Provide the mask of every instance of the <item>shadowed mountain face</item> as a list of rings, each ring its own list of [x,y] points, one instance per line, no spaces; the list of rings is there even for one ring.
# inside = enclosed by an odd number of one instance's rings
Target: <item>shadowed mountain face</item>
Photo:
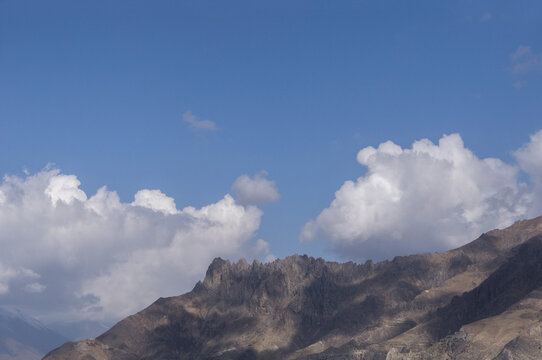
[[[47,355],[45,360],[89,360],[108,359],[123,360],[218,359],[453,359],[538,359],[542,345],[542,224],[541,218],[516,223],[505,230],[495,230],[460,248],[443,253],[412,255],[374,264],[370,261],[360,265],[349,263],[340,264],[298,255],[266,264],[255,262],[250,265],[243,260],[235,264],[219,259],[213,260],[203,282],[199,282],[191,292],[180,296],[160,299],[146,309],[123,320],[96,339],[66,344]]]
[[[47,328],[36,320],[25,315],[18,310],[0,307],[0,360],[38,360],[49,351],[67,341],[64,337]]]

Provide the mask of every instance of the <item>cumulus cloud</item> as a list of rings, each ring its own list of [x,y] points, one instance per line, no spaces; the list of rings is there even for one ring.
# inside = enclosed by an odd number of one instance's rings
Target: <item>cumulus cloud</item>
[[[280,195],[274,181],[266,179],[267,173],[263,171],[251,177],[246,174],[239,176],[232,185],[232,190],[235,194],[238,203],[243,204],[266,204],[278,201],[280,199]]]
[[[533,204],[530,214],[531,216],[542,215],[542,202],[539,200],[542,199],[542,129],[530,137],[530,141],[514,153],[514,155],[517,160],[522,171],[526,173],[531,180],[533,196],[536,200]]]
[[[173,199],[158,190],[142,190],[136,193],[133,203],[122,202],[116,192],[103,187],[89,198],[80,187],[80,182],[75,175],[62,174],[58,169],[48,169],[35,174],[22,177],[6,176],[0,186],[0,242],[2,249],[0,256],[0,303],[31,309],[45,321],[60,321],[90,318],[96,320],[114,320],[139,310],[160,297],[177,295],[189,290],[203,276],[208,265],[214,257],[219,256],[234,259],[241,257],[264,258],[270,253],[266,242],[255,237],[263,212],[256,207],[240,205],[229,195],[212,204],[200,208],[188,207],[178,210]]]
[[[49,195],[54,207],[57,203],[60,200],[70,205],[74,200],[85,201],[87,198],[86,194],[78,188],[80,184],[79,180],[73,175],[58,175],[50,180],[49,184],[45,190],[45,194]]]
[[[414,142],[411,148],[404,149],[390,141],[380,144],[377,149],[370,146],[363,149],[357,155],[358,162],[367,168],[366,174],[353,181],[346,181],[336,193],[331,205],[301,229],[301,240],[324,238],[330,241],[335,250],[347,257],[356,259],[381,258],[421,251],[444,250],[461,245],[477,237],[480,233],[495,228],[507,226],[516,220],[537,214],[534,204],[535,183],[541,184],[542,168],[542,131],[531,137],[530,143],[516,153],[521,169],[530,175],[534,183],[530,185],[519,182],[519,167],[493,158],[479,158],[464,146],[462,139],[458,134],[444,135],[437,145],[426,139]]]
[[[177,209],[173,198],[169,197],[164,194],[159,190],[148,190],[144,189],[137,192],[134,197],[134,201],[131,205],[143,207],[156,211],[171,215],[179,212]]]
[[[541,186],[542,184],[542,129],[530,137],[530,141],[514,153],[514,155],[518,161],[520,167],[524,171],[533,179],[536,185]]]
[[[198,130],[213,131],[217,130],[216,123],[210,120],[201,120],[196,117],[190,110],[187,110],[183,115],[183,121],[189,124],[189,127]]]

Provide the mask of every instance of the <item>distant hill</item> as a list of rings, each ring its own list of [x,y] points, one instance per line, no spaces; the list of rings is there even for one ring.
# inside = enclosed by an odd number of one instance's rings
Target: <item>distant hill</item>
[[[240,262],[234,264],[216,258],[209,267],[204,281],[198,283],[192,291],[184,295],[159,299],[146,309],[123,320],[95,340],[88,340],[66,344],[48,354],[45,360],[131,360],[214,359],[218,360],[251,359],[317,360],[344,359],[541,359],[542,348],[542,217],[519,222],[504,230],[495,230],[462,247],[446,252],[396,257],[391,261],[342,264],[296,255],[267,264]]]
[[[51,330],[46,327],[37,320],[27,316],[18,310],[4,307],[0,307],[0,360],[37,360],[42,358],[46,353],[68,341],[66,338]]]
[[[101,334],[110,329],[113,324],[109,324],[98,321],[80,320],[82,321],[57,322],[47,323],[47,327],[57,333],[70,340],[74,341],[97,337]]]

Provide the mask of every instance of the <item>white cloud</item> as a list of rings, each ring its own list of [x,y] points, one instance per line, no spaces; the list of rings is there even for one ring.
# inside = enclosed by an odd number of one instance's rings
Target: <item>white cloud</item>
[[[537,70],[542,70],[542,53],[534,53],[530,46],[520,45],[515,52],[510,55],[512,66],[512,72],[517,75],[524,74]]]
[[[252,177],[245,174],[238,177],[232,185],[232,191],[235,193],[237,202],[241,204],[266,204],[278,201],[280,199],[280,195],[274,181],[264,178],[268,174],[264,171],[263,171]]]
[[[110,272],[86,281],[83,287],[85,291],[100,298],[100,304],[112,315],[125,313],[126,299],[132,299],[133,309],[141,308],[161,296],[179,295],[179,285],[183,284],[186,291],[200,278],[213,257],[219,254],[237,257],[236,251],[243,251],[246,257],[268,253],[268,248],[262,248],[258,241],[253,245],[253,249],[245,249],[247,240],[252,238],[259,225],[262,212],[254,207],[245,208],[235,203],[231,196],[227,195],[217,203],[198,209],[190,207],[184,209],[181,215],[186,217],[184,226],[178,228],[169,242],[163,245],[137,249],[129,254],[127,260],[113,264]],[[120,298],[119,293],[124,294]]]
[[[23,177],[6,176],[0,186],[0,246],[0,303],[33,309],[44,320],[72,320],[84,318],[114,320],[138,310],[160,297],[178,295],[191,289],[203,276],[208,265],[214,257],[219,256],[234,259],[241,257],[254,258],[267,256],[270,251],[263,240],[254,241],[263,212],[256,207],[239,205],[229,194],[216,203],[197,209],[190,206],[178,211],[173,199],[157,190],[140,190],[132,203],[121,202],[117,193],[102,187],[90,198],[79,188],[80,183],[75,175],[65,175],[54,169]]]
[[[533,214],[533,189],[518,181],[519,168],[492,158],[480,159],[464,146],[462,138],[457,134],[442,137],[437,145],[426,139],[414,142],[411,148],[404,149],[390,141],[380,144],[379,148],[367,147],[358,152],[357,161],[367,168],[367,173],[355,181],[347,181],[335,194],[335,198],[328,208],[324,209],[315,220],[310,221],[302,228],[300,237],[303,241],[326,237],[333,245],[335,250],[350,258],[361,259],[386,257],[413,252],[443,250],[461,245],[473,239],[483,232],[493,228],[506,226],[516,220]],[[524,149],[517,153],[523,168],[541,175],[542,154],[539,150],[542,136],[539,132]]]
[[[132,205],[137,206],[144,207],[150,209],[154,211],[159,211],[165,214],[173,215],[179,212],[177,209],[173,198],[169,197],[164,194],[159,190],[139,190],[135,195],[135,199]]]
[[[531,180],[532,185],[533,197],[538,200],[535,201],[529,215],[532,216],[537,216],[542,214],[542,202],[539,200],[542,199],[542,129],[530,137],[530,141],[514,153],[514,155],[518,162],[521,169],[528,175]]]
[[[45,193],[50,197],[55,207],[59,200],[64,202],[67,204],[71,204],[73,200],[85,201],[87,199],[86,195],[83,191],[79,189],[80,183],[76,176],[72,175],[59,175],[52,178],[51,179],[46,189],[45,188]]]
[[[216,123],[210,120],[200,120],[189,110],[183,114],[183,121],[184,121],[189,124],[190,128],[200,130],[213,131],[217,130]]]
[[[542,185],[542,130],[529,137],[531,140],[520,149],[515,152],[514,154],[522,170],[526,172],[530,177],[534,179],[537,185]]]

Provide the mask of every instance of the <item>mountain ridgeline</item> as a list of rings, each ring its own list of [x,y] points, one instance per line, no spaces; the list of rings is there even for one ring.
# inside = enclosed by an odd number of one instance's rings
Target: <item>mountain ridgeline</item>
[[[144,310],[121,321],[96,339],[65,344],[47,355],[44,360],[143,360],[204,359],[227,360],[256,359],[314,360],[341,359],[540,359],[542,352],[542,217],[516,223],[507,229],[490,231],[465,246],[442,253],[420,254],[395,258],[391,261],[342,264],[296,255],[264,265],[256,261],[250,264],[243,260],[233,264],[216,258],[209,267],[203,282],[198,282],[192,291],[181,296],[161,298]]]

